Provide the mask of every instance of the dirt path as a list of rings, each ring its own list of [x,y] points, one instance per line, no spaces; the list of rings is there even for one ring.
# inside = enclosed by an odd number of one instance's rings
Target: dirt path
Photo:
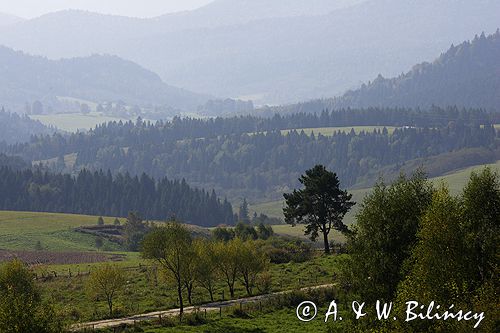
[[[128,317],[76,324],[71,327],[71,331],[80,331],[86,329],[98,329],[118,327],[124,325],[132,325],[137,322],[158,319],[165,317],[179,316],[179,308],[169,310],[152,312]],[[184,313],[191,313],[197,311],[210,312],[219,311],[223,308],[241,304],[253,303],[271,298],[275,296],[291,293],[292,289],[287,291],[278,292],[262,295],[238,299],[210,303],[198,306],[190,306],[184,308]],[[302,288],[299,290],[303,291],[328,288],[333,286],[333,284],[326,284],[310,287]]]

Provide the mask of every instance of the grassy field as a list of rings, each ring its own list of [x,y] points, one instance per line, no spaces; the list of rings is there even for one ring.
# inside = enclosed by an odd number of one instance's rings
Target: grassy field
[[[155,274],[150,262],[141,259],[136,253],[131,261],[120,263],[127,280],[127,285],[116,299],[116,316],[118,317],[178,307],[175,285],[173,281],[167,279],[159,272]],[[65,267],[73,273],[69,278],[69,271],[65,271],[58,267],[58,277],[37,280],[42,290],[44,298],[54,304],[69,322],[80,322],[104,319],[107,315],[106,302],[93,299],[86,293],[86,285],[89,271],[99,264],[87,265],[82,264]],[[272,278],[272,291],[291,290],[321,284],[331,283],[333,276],[337,269],[337,262],[339,258],[335,256],[319,256],[311,260],[303,263],[271,264],[270,271]],[[202,304],[210,301],[209,294],[203,289],[198,287],[194,290],[193,299],[194,304]],[[222,300],[222,292],[224,289],[224,299],[228,299],[229,294],[226,286],[221,280],[217,285],[216,300]],[[237,282],[235,286],[235,298],[240,298],[246,295],[245,289],[241,283]],[[52,270],[54,266],[44,266],[36,270],[39,277],[44,270],[46,277]]]
[[[466,184],[470,176],[471,172],[475,171],[479,171],[487,166],[500,173],[500,160],[495,163],[470,167],[465,169],[453,172],[440,177],[433,178],[434,183],[438,184],[439,182],[443,181],[448,184],[451,192],[457,194],[461,191]]]
[[[41,115],[35,115],[29,116],[33,119],[38,120],[44,124],[48,126],[53,126],[59,129],[70,132],[75,132],[78,130],[88,130],[95,127],[96,125],[104,123],[111,121],[117,121],[121,120],[125,121],[128,119],[122,119],[113,117],[105,116],[100,113],[94,112],[90,112],[89,114],[73,113],[63,114]]]
[[[199,332],[210,333],[231,333],[235,332],[244,333],[285,332],[292,333],[315,332],[326,332],[328,327],[321,315],[309,322],[302,322],[297,319],[295,312],[295,308],[286,308],[266,313],[249,313],[247,317],[241,318],[232,314],[224,315],[219,319],[217,314],[211,314],[206,322],[190,326],[186,325],[182,325],[171,327],[152,327],[142,326],[141,328],[148,333],[195,333]],[[326,312],[326,308],[321,310]]]
[[[24,212],[0,211],[0,249],[15,250],[34,250],[38,240],[46,251],[91,251],[96,249],[95,244],[95,237],[93,236],[75,232],[74,228],[86,225],[95,225],[97,222],[97,217],[84,215]],[[108,241],[104,241],[103,250],[117,250],[119,246]],[[114,218],[104,218],[106,224],[113,224]]]

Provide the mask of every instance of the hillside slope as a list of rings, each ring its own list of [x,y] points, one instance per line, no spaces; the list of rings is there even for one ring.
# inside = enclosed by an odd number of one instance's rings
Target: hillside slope
[[[56,97],[60,96],[76,98],[98,102],[114,102],[121,101],[130,105],[163,105],[183,109],[194,109],[208,99],[204,96],[167,85],[156,74],[141,67],[134,63],[115,56],[102,55],[95,55],[88,57],[57,60],[49,60],[43,57],[33,56],[4,47],[0,47],[0,103],[14,109],[24,108],[25,103],[33,103],[37,99],[52,107],[57,103]]]
[[[494,109],[500,107],[500,30],[494,34],[487,37],[483,34],[475,37],[471,42],[465,42],[457,46],[453,46],[432,63],[424,63],[414,66],[412,70],[405,74],[395,78],[385,79],[380,76],[375,80],[357,90],[347,92],[344,96],[334,101],[333,107],[370,107],[374,106],[397,107],[420,107],[456,105],[464,107],[478,107]]]
[[[4,111],[4,109],[0,107],[0,143],[3,142],[9,144],[28,141],[32,135],[45,134],[50,134],[54,131],[37,121],[33,120],[27,117],[23,117],[16,114]]]

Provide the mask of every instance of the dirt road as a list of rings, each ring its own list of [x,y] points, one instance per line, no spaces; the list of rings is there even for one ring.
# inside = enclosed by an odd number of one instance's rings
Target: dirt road
[[[136,315],[128,317],[91,322],[76,324],[71,327],[71,331],[81,331],[87,329],[98,329],[118,327],[124,325],[132,325],[137,322],[158,319],[166,317],[179,316],[179,308],[169,310],[153,312]],[[184,313],[191,313],[197,311],[210,312],[219,311],[223,308],[241,304],[253,303],[271,298],[275,296],[291,293],[292,289],[288,291],[285,291],[268,294],[245,298],[210,303],[198,306],[190,306],[184,308]],[[303,291],[328,288],[333,286],[333,284],[326,284],[310,287],[302,288],[299,290]]]

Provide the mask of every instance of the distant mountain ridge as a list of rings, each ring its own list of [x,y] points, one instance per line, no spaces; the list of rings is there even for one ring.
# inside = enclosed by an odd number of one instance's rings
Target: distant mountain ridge
[[[37,100],[43,101],[49,105],[56,102],[56,97],[60,96],[76,98],[98,102],[111,102],[122,101],[130,105],[167,105],[174,108],[189,110],[194,109],[207,101],[208,97],[170,86],[164,83],[159,76],[130,61],[124,60],[116,56],[102,55],[95,55],[87,57],[57,60],[49,60],[43,57],[33,56],[4,47],[0,47],[0,103],[12,109],[23,107],[25,103],[32,103]]]
[[[83,56],[97,54],[114,54],[133,61],[161,76],[164,81],[172,85],[222,98],[252,99],[256,105],[291,103],[314,98],[327,98],[339,95],[382,73],[386,77],[397,75],[414,64],[433,57],[453,43],[459,43],[477,31],[494,32],[498,26],[499,0],[466,1],[462,0],[425,0],[413,1],[385,0],[347,1],[337,9],[335,1],[317,0],[318,8],[302,15],[310,1],[219,0],[197,10],[149,19],[136,19],[72,11],[55,13],[0,29],[0,43],[16,49],[53,58]]]
[[[209,28],[247,24],[249,22],[272,18],[277,18],[324,15],[335,10],[352,6],[368,0],[309,0],[307,1],[301,0],[216,0],[204,6],[194,10],[162,15],[156,18],[157,28],[163,32],[184,30],[188,29]]]

